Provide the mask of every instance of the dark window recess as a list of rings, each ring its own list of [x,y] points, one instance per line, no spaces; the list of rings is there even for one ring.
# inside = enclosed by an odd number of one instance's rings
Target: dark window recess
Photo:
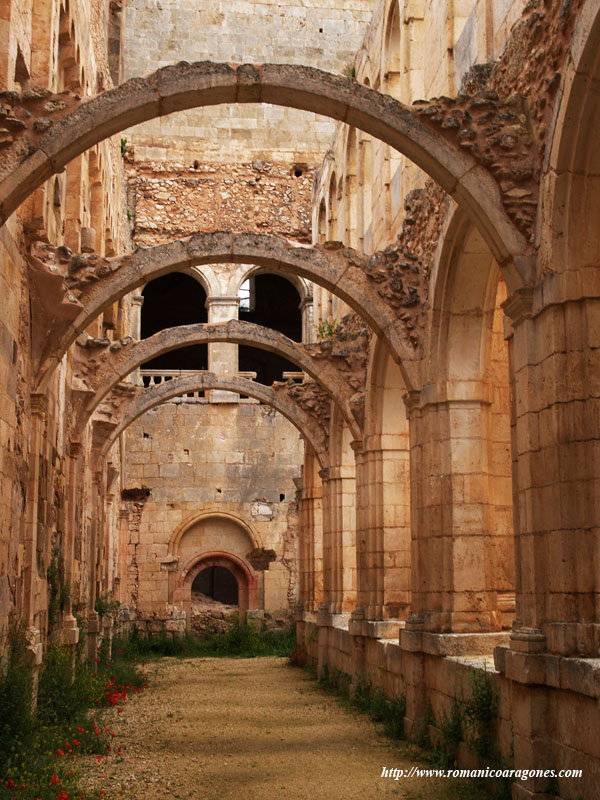
[[[141,317],[141,338],[147,338],[163,329],[183,325],[207,322],[206,294],[200,283],[189,275],[175,272],[156,279],[148,283],[143,290],[144,300]],[[143,365],[142,369],[169,370],[206,370],[208,362],[208,345],[194,345],[189,347],[173,350],[155,358]]]
[[[265,274],[253,275],[252,297],[249,310],[240,309],[240,319],[279,331],[295,341],[302,341],[302,319],[299,293],[289,281],[277,275]],[[256,381],[270,386],[275,381],[281,381],[283,371],[299,371],[298,366],[277,355],[247,346],[239,346],[239,368],[241,372],[252,371],[257,373]]]
[[[192,586],[192,593],[197,592],[201,593],[219,602],[231,605],[238,605],[239,601],[237,580],[229,570],[223,567],[216,566],[207,568],[198,574],[194,580]]]

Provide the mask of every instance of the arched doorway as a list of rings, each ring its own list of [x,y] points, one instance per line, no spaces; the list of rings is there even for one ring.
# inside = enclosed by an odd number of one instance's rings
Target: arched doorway
[[[221,566],[211,566],[205,568],[198,573],[192,584],[192,601],[205,598],[229,606],[238,606],[239,598],[239,589],[237,581],[233,574],[228,568]]]
[[[244,560],[228,552],[214,552],[204,553],[192,559],[184,568],[177,582],[176,597],[178,594],[186,614],[186,621],[187,629],[191,631],[193,614],[192,601],[193,586],[204,585],[203,581],[208,581],[208,588],[210,589],[211,574],[219,576],[220,585],[219,592],[223,590],[226,580],[229,592],[233,590],[233,582],[235,582],[237,593],[237,605],[240,612],[257,607],[257,596],[258,580],[252,569]],[[205,573],[209,574],[205,577],[200,577]],[[228,577],[224,577],[224,573],[228,573]]]

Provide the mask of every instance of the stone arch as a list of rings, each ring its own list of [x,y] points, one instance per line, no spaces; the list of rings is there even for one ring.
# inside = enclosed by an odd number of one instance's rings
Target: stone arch
[[[194,525],[201,522],[206,519],[215,519],[222,518],[232,522],[241,528],[248,537],[254,548],[262,548],[262,542],[258,533],[255,529],[249,522],[238,515],[220,510],[205,508],[202,512],[189,516],[176,528],[171,537],[168,544],[168,556],[179,556],[179,547],[182,539],[186,532]]]
[[[463,205],[483,232],[497,260],[508,268],[511,278],[517,285],[528,278],[530,263],[522,258],[528,251],[527,243],[504,212],[499,186],[489,172],[459,146],[428,125],[411,110],[392,98],[362,85],[352,79],[297,65],[238,65],[182,62],[162,69],[143,78],[134,78],[83,103],[71,96],[71,109],[45,133],[35,137],[32,152],[24,158],[22,135],[11,148],[0,185],[0,222],[4,222],[33,191],[53,174],[62,170],[68,162],[98,142],[126,128],[156,117],[193,107],[226,103],[263,102],[289,106],[338,119],[363,130],[365,134],[380,139],[401,152],[425,171],[447,192]]]
[[[597,131],[600,124],[600,100],[597,87],[600,76],[600,10],[595,0],[586,0],[577,22],[568,54],[544,159],[544,175],[538,217],[537,236],[540,249],[538,271],[539,276],[570,270],[597,270],[600,257],[600,153],[597,142]],[[564,292],[562,286],[556,284],[545,289],[557,294]]]
[[[222,551],[216,551],[201,554],[186,564],[179,575],[174,587],[171,604],[181,604],[186,612],[186,623],[189,631],[191,624],[192,611],[191,594],[192,585],[197,575],[205,569],[212,566],[218,566],[223,567],[233,574],[238,585],[238,605],[241,610],[249,610],[257,607],[258,579],[251,567],[242,559],[230,553]]]
[[[303,302],[307,301],[311,296],[312,292],[309,279],[293,274],[286,274],[286,279],[294,286]],[[268,273],[269,271],[267,268],[255,265],[248,265],[248,269],[242,273],[241,280],[238,274],[235,284],[231,286],[231,295],[237,295],[240,288],[246,280],[256,275]]]
[[[101,280],[81,280],[77,301],[73,302],[73,289],[64,290],[62,277],[54,275],[51,279],[61,283],[62,303],[45,291],[52,304],[47,308],[49,332],[38,333],[39,347],[42,351],[39,357],[38,391],[44,390],[53,371],[77,336],[106,308],[118,299],[153,277],[203,264],[220,263],[253,263],[274,273],[304,277],[335,293],[362,316],[378,335],[388,343],[391,351],[402,365],[408,387],[412,388],[411,362],[415,362],[419,354],[407,340],[406,330],[395,309],[382,300],[376,283],[369,278],[365,257],[351,250],[301,246],[275,236],[241,233],[219,232],[198,235],[150,248],[142,248],[130,254],[89,264],[98,267]],[[48,272],[39,260],[29,259],[33,267],[44,281],[48,280]],[[85,274],[84,265],[79,257],[79,270]]]
[[[100,468],[110,449],[120,434],[133,422],[144,413],[174,397],[191,392],[214,390],[224,390],[255,398],[278,411],[289,420],[308,441],[315,451],[322,467],[326,465],[328,458],[327,454],[326,433],[322,426],[297,403],[267,387],[242,378],[223,378],[210,373],[198,373],[180,377],[145,390],[138,395],[124,402],[120,410],[119,419],[114,426],[102,426],[102,433],[96,439],[94,466],[96,470]]]
[[[192,345],[222,342],[248,345],[280,355],[296,364],[314,379],[319,382],[341,408],[345,420],[356,438],[360,435],[360,429],[353,415],[345,380],[334,364],[327,361],[313,359],[303,347],[280,333],[248,322],[233,320],[225,323],[185,325],[163,330],[152,336],[115,351],[108,350],[103,354],[102,363],[93,376],[95,392],[78,415],[74,430],[75,437],[82,432],[93,412],[114,387],[142,364],[167,352]],[[92,375],[87,379],[92,383]]]

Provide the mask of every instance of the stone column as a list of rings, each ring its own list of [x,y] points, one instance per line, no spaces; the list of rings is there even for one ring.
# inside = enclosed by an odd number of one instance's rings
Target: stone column
[[[28,462],[29,468],[27,487],[27,502],[25,522],[25,529],[23,583],[23,615],[27,628],[28,648],[33,668],[34,684],[37,688],[37,679],[43,651],[42,640],[42,633],[36,625],[36,614],[40,609],[36,608],[36,596],[40,595],[45,584],[38,575],[38,526],[39,486],[44,437],[48,407],[47,397],[42,394],[33,394],[30,399],[31,407],[31,430]]]
[[[356,604],[356,556],[355,533],[355,471],[353,466],[341,465],[329,467],[329,508],[331,531],[332,592],[333,590],[331,613],[338,614],[347,613],[353,610]]]
[[[598,412],[600,402],[600,298],[582,296],[580,276],[572,273],[547,280],[542,291],[518,291],[502,305],[512,324],[507,325],[511,377],[513,384],[511,418],[514,463],[513,474],[517,609],[510,650],[525,654],[545,651],[562,656],[597,657],[600,647],[600,579],[597,567],[600,560],[600,505],[597,500],[600,483],[600,448],[598,442]],[[509,658],[506,674],[518,680],[520,659]],[[600,288],[592,284],[591,278],[599,279],[595,270],[584,291],[600,295]]]
[[[330,469],[326,468],[319,471],[319,476],[322,482],[322,528],[323,578],[323,590],[322,601],[318,608],[320,614],[333,613],[334,599],[334,575],[332,529],[331,518],[331,492]]]
[[[365,514],[370,550],[370,576],[367,582],[369,589],[366,618],[376,620],[397,620],[406,618],[410,602],[410,547],[410,480],[408,434],[370,435],[365,442],[364,493]]]
[[[135,293],[131,297],[130,325],[131,335],[134,339],[141,339],[141,312],[144,300],[144,295]],[[139,368],[131,372],[130,378],[131,382],[137,385],[142,385]]]
[[[64,554],[65,574],[70,590],[66,606],[63,613],[61,638],[63,642],[72,646],[76,645],[79,639],[79,629],[73,613],[72,594],[74,579],[74,558],[77,523],[77,501],[79,490],[79,476],[81,472],[80,459],[83,445],[79,442],[71,442],[69,448],[69,457],[67,469],[67,510]]]
[[[314,320],[313,297],[312,295],[308,295],[302,299],[300,306],[302,317],[302,342],[306,344],[311,344],[314,340]]]
[[[490,516],[487,476],[488,426],[487,415],[491,401],[486,384],[475,381],[456,381],[432,387],[408,400],[410,427],[412,500],[411,517],[413,578],[412,612],[420,617],[425,631],[462,633],[499,631],[501,627],[501,615],[498,607],[496,563],[498,548],[509,543],[497,541]]]
[[[92,496],[91,501],[93,512],[90,528],[89,553],[88,552],[89,588],[88,605],[87,609],[88,657],[93,658],[99,644],[100,624],[99,616],[95,609],[96,600],[98,595],[98,589],[100,584],[98,572],[98,542],[99,532],[102,528],[102,505],[101,501],[102,493],[103,472],[99,470],[92,474]]]
[[[219,376],[235,376],[238,372],[238,348],[237,344],[219,343],[210,343],[208,347],[208,370]],[[239,304],[240,300],[238,296],[212,296],[207,298],[206,302],[209,323],[220,323],[239,318]],[[239,395],[231,392],[214,390],[209,393],[211,403],[230,403],[239,401]]]

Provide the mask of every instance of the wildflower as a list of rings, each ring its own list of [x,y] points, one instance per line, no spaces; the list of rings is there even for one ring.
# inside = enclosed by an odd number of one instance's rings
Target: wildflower
[[[81,727],[78,727],[77,730],[78,733],[84,733],[85,731],[85,729]]]
[[[118,707],[117,710],[118,713],[121,713],[122,711],[121,707]]]
[[[13,789],[15,786],[15,784],[14,780],[9,778],[5,783],[6,789]]]
[[[50,784],[53,785],[60,783],[60,779],[56,775],[52,775],[50,779]]]
[[[60,757],[64,756],[64,750],[61,748],[60,747],[57,751],[57,755]]]
[[[103,757],[104,756],[100,754],[96,756],[96,757],[98,761],[102,761]]]
[[[100,659],[99,658],[95,658],[94,660],[94,664],[98,664],[100,663]],[[95,674],[94,677],[96,677]]]
[[[80,746],[81,742],[76,739],[73,739],[73,744],[75,747]]]
[[[69,799],[68,795],[64,792],[62,792],[57,796],[57,800],[69,800]]]

